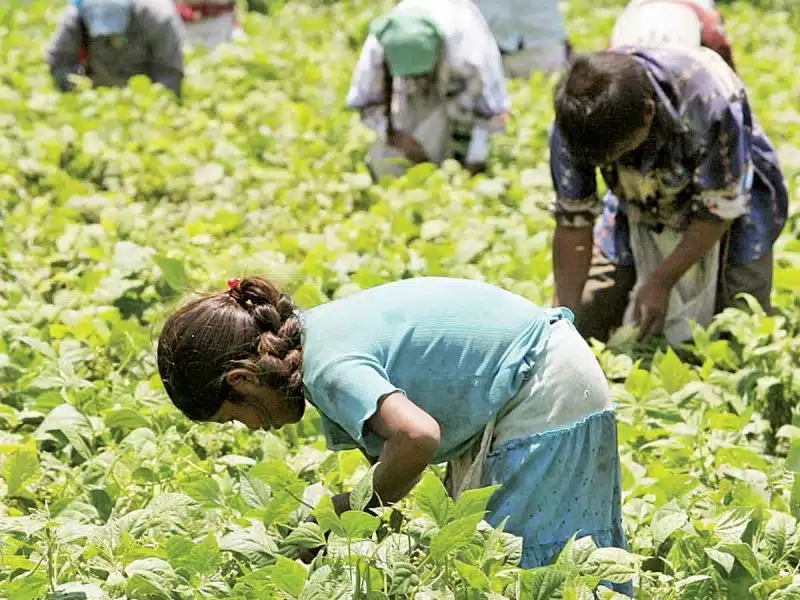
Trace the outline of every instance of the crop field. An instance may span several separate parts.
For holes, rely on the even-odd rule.
[[[800,239],[800,71],[800,14],[792,2],[770,6],[741,0],[722,6],[755,113],[777,146],[793,200],[790,221],[776,246],[775,315],[729,309],[680,352],[617,337],[608,347],[594,345],[618,406],[624,517],[631,550],[596,550],[588,539],[574,539],[554,565],[529,571],[518,568],[521,540],[481,522],[491,489],[470,491],[456,504],[443,491],[440,466],[432,467],[409,498],[375,516],[355,509],[337,518],[328,496],[354,488],[355,505],[371,495],[369,466],[358,451],[333,453],[325,450],[318,416],[310,409],[304,421],[275,432],[252,432],[240,425],[191,424],[169,403],[156,372],[153,348],[163,320],[188,294],[225,289],[226,279],[248,273],[264,273],[286,284],[300,306],[307,307],[388,281],[419,275],[446,275],[488,280],[547,306],[552,298],[550,187],[547,145],[554,80],[541,77],[510,83],[513,105],[508,132],[493,145],[489,174],[472,179],[456,164],[418,166],[404,177],[372,185],[363,162],[372,136],[343,105],[353,67],[370,20],[390,5],[385,1],[291,2],[243,19],[248,38],[211,53],[190,52],[182,102],[144,80],[134,79],[126,90],[55,91],[43,55],[59,14],[51,0],[4,0],[0,13],[0,600],[33,600],[493,599],[590,599],[599,580],[635,581],[637,599],[800,599]],[[571,0],[565,7],[571,39],[578,50],[603,48],[622,1]],[[296,559],[304,549],[324,547],[309,565]],[[601,588],[599,598],[622,598]]]

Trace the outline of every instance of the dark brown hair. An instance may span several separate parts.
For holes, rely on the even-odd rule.
[[[644,67],[639,64],[633,56],[620,52],[606,51],[575,56],[556,89],[554,99],[556,122],[568,149],[580,160],[593,164],[600,164],[608,154],[647,123],[647,102],[654,97],[654,90]]]
[[[302,372],[302,327],[291,298],[270,281],[261,277],[247,277],[227,291],[193,301],[180,309],[168,319],[159,337],[157,357],[159,373],[170,399],[189,419],[201,421],[213,418],[226,399],[237,400],[225,376],[232,372],[255,374],[261,383],[286,394],[288,398],[303,399]]]

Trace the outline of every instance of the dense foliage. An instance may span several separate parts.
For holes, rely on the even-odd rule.
[[[397,278],[429,273],[483,278],[547,305],[552,294],[550,188],[546,146],[552,81],[540,77],[512,84],[514,109],[508,133],[495,144],[490,176],[471,179],[454,164],[418,167],[403,178],[372,187],[362,162],[371,136],[341,105],[367,23],[387,2],[292,3],[244,21],[249,39],[215,52],[191,54],[183,102],[139,79],[124,90],[83,90],[63,97],[54,91],[42,56],[57,16],[48,1],[0,7],[0,425],[0,599],[50,599],[483,598],[588,598],[599,579],[622,581],[634,576],[640,598],[800,598],[800,428],[793,425],[800,392],[800,246],[796,210],[776,249],[776,315],[729,310],[682,353],[631,343],[621,334],[609,348],[595,347],[618,399],[626,524],[632,551],[595,550],[586,539],[571,542],[555,566],[527,571],[517,569],[521,541],[480,522],[490,490],[471,492],[456,504],[447,498],[433,468],[410,498],[393,509],[405,517],[398,533],[390,508],[377,517],[357,510],[335,517],[327,495],[356,487],[360,499],[370,496],[367,465],[357,452],[326,452],[315,417],[277,433],[253,433],[237,425],[192,425],[171,407],[154,372],[153,344],[165,315],[190,290],[222,289],[228,276],[264,272],[286,283],[303,307]],[[738,1],[725,6],[727,21],[756,113],[778,146],[793,195],[800,191],[800,80],[794,68],[800,55],[796,16]],[[602,47],[620,4],[573,0],[568,10],[570,32],[579,50]],[[302,549],[326,545],[309,567],[293,560]],[[319,524],[299,524],[313,511]]]

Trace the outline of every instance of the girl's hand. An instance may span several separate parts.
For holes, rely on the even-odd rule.
[[[310,564],[318,554],[322,550],[323,546],[320,546],[316,548],[304,548],[299,551],[296,558],[300,560],[304,564]]]
[[[466,170],[473,176],[481,173],[485,173],[486,169],[486,163],[472,163],[465,166]]]
[[[344,512],[351,510],[350,501],[350,493],[341,493],[343,494],[338,494],[332,497],[332,501],[336,514],[340,515]]]
[[[671,288],[665,283],[657,278],[651,278],[638,292],[635,299],[635,317],[636,323],[640,328],[639,341],[643,340],[650,336],[660,334],[664,328],[668,311],[669,300]]]

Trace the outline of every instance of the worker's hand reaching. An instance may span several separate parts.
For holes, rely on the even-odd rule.
[[[637,292],[635,299],[635,320],[640,329],[639,340],[643,340],[650,336],[662,333],[666,322],[670,292],[670,288],[660,279],[651,277],[649,281]]]
[[[407,159],[415,163],[431,162],[425,150],[419,142],[411,135],[407,133],[399,131],[395,131],[388,137],[388,144],[401,150]]]

